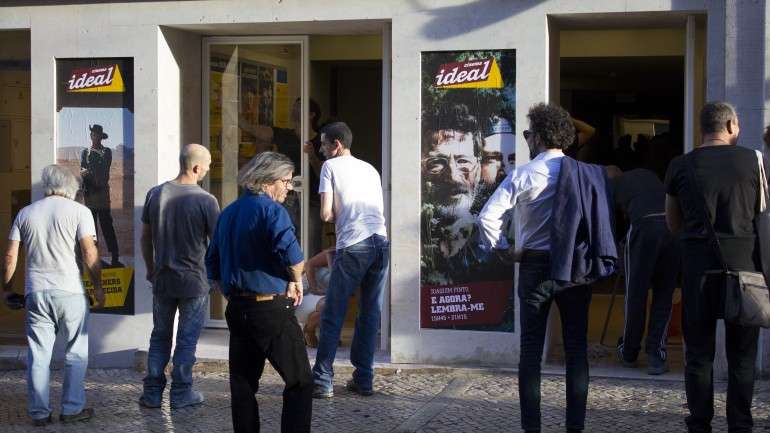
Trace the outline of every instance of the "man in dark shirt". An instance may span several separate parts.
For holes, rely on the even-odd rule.
[[[104,133],[102,125],[96,124],[89,126],[91,146],[81,152],[80,170],[83,181],[83,193],[85,204],[91,211],[95,221],[100,227],[108,249],[112,256],[112,261],[109,266],[105,263],[102,267],[124,267],[119,260],[118,244],[111,213],[110,191],[109,180],[112,158],[112,152],[110,148],[103,146],[102,141],[108,138],[108,134]]]
[[[623,336],[619,339],[617,348],[619,360],[625,367],[635,367],[646,320],[648,288],[652,287],[653,297],[649,320],[647,324],[646,351],[648,356],[648,374],[659,375],[668,371],[666,345],[668,326],[671,315],[673,291],[676,287],[680,264],[679,247],[666,225],[664,212],[665,192],[664,186],[655,173],[645,169],[635,169],[624,173],[614,166],[608,166],[607,170],[612,182],[616,207],[626,216],[630,224],[626,237],[624,252],[626,293],[625,300],[625,320]]]
[[[171,353],[175,314],[179,312],[176,342],[173,360],[172,381],[170,397],[172,409],[203,403],[202,393],[192,390],[192,370],[197,342],[206,317],[208,294],[210,287],[206,276],[204,258],[208,241],[213,233],[219,212],[217,199],[197,185],[208,173],[211,161],[209,150],[198,144],[185,145],[180,154],[180,173],[175,179],[152,188],[147,195],[142,215],[143,229],[141,241],[142,251],[147,271],[147,280],[153,284],[153,327],[148,354],[147,375],[144,380],[144,390],[139,402],[142,406],[152,408],[160,407],[166,380],[164,371]]]
[[[711,432],[711,422],[714,414],[713,397],[713,368],[717,319],[724,312],[723,289],[718,278],[704,278],[706,270],[721,270],[722,264],[708,233],[705,217],[709,218],[719,239],[722,253],[730,270],[760,271],[753,220],[759,209],[760,190],[758,157],[755,151],[736,145],[740,129],[736,110],[726,102],[710,102],[701,109],[700,120],[703,144],[689,153],[671,160],[666,177],[666,220],[672,233],[681,233],[683,272],[683,329],[686,345],[685,386],[690,417],[685,418],[689,433]],[[725,344],[728,363],[728,377],[726,411],[729,432],[751,432],[753,424],[751,410],[759,329],[725,322]],[[695,185],[688,173],[694,173]]]
[[[266,358],[286,382],[283,394],[282,431],[309,432],[312,408],[312,379],[302,331],[294,314],[294,308],[301,303],[303,294],[302,275],[304,260],[289,214],[281,204],[292,187],[293,163],[287,156],[275,152],[263,152],[256,156],[238,172],[238,184],[246,191],[239,199],[223,210],[206,257],[209,279],[213,280],[227,298],[226,318],[230,332],[229,361],[232,419],[235,433],[258,432],[260,428],[258,405],[255,396]]]

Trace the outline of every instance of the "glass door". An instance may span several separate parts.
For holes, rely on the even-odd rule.
[[[212,166],[206,181],[208,190],[217,198],[223,209],[241,194],[237,183],[238,170],[259,152],[276,151],[286,154],[295,164],[295,187],[284,204],[294,223],[304,251],[308,237],[307,222],[308,196],[307,192],[308,162],[302,148],[308,137],[308,54],[308,38],[304,36],[266,37],[209,38],[204,41],[203,52],[204,65],[203,118],[203,130],[204,144],[211,150]],[[208,327],[226,327],[224,313],[227,300],[219,293],[211,293],[209,301]]]

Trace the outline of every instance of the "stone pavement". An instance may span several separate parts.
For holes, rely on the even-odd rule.
[[[520,432],[516,375],[508,371],[434,368],[407,370],[385,369],[376,375],[375,396],[363,399],[343,389],[350,371],[338,372],[335,382],[335,397],[331,400],[314,400],[313,432],[352,432],[418,432],[427,433],[450,432]],[[159,432],[191,433],[198,432],[232,432],[227,370],[221,364],[201,365],[195,373],[196,388],[204,392],[207,400],[202,406],[171,411],[166,401],[161,409],[143,409],[135,402],[141,391],[142,374],[134,370],[88,370],[87,393],[90,405],[95,408],[97,415],[91,422],[65,426],[57,422],[47,427],[32,427],[26,415],[26,394],[24,370],[0,371],[0,431],[6,433],[29,432],[114,432],[118,433]],[[588,405],[587,432],[605,433],[683,432],[685,412],[683,382],[675,381],[592,378]],[[563,432],[564,396],[564,377],[557,375],[546,375],[543,381],[543,432]],[[264,432],[279,432],[282,381],[272,369],[267,368],[258,396]],[[765,431],[770,413],[770,382],[758,381],[754,406],[756,431]],[[715,432],[726,432],[724,415],[725,383],[717,383]],[[61,388],[61,370],[53,373],[52,402],[56,416]]]

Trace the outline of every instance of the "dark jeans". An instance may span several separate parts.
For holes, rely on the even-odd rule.
[[[252,299],[240,297],[231,297],[226,310],[226,318],[230,332],[229,360],[232,420],[235,433],[260,432],[260,424],[258,404],[255,395],[258,389],[266,358],[285,382],[281,423],[281,431],[295,433],[310,432],[312,409],[312,378],[302,331],[295,317],[291,299],[279,296],[270,301],[257,302]]]
[[[360,242],[336,251],[329,284],[326,294],[325,306],[321,314],[320,338],[313,373],[315,384],[328,390],[333,389],[333,364],[349,300],[356,288],[360,286],[359,309],[350,351],[350,360],[354,367],[353,380],[361,389],[372,390],[374,373],[373,365],[381,314],[383,292],[387,278],[389,263],[389,242],[382,236],[376,234]]]
[[[548,315],[552,301],[555,301],[559,309],[561,319],[566,365],[566,397],[567,401],[566,422],[566,429],[582,430],[584,426],[589,378],[587,355],[587,339],[588,311],[591,298],[590,286],[575,286],[567,288],[557,288],[550,284],[541,284],[549,278],[550,265],[548,252],[529,251],[524,254],[519,271],[518,293],[520,301],[520,324],[521,330],[520,359],[518,375],[522,428],[527,431],[540,431],[541,425],[540,403],[541,399],[541,365]]]
[[[635,361],[641,348],[641,343],[647,317],[647,306],[648,290],[652,288],[652,303],[647,323],[646,354],[667,359],[666,343],[672,307],[672,298],[681,266],[680,245],[667,229],[664,216],[642,218],[629,229],[625,251],[625,277],[626,281],[625,318],[622,352],[626,361]]]
[[[701,280],[705,270],[719,268],[719,262],[707,246],[699,247],[688,246],[683,252],[683,329],[686,347],[685,386],[690,417],[685,418],[689,433],[711,432],[711,421],[714,415],[713,398],[713,363],[715,355],[715,340],[717,319],[723,314],[724,292],[718,278],[709,278],[701,288]],[[751,432],[753,427],[751,411],[759,329],[725,323],[725,340],[728,365],[728,379],[726,411],[729,433]]]
[[[115,260],[119,257],[119,253],[117,240],[110,208],[90,208],[95,222],[95,228],[97,224],[101,227],[102,235],[105,241],[108,250]]]

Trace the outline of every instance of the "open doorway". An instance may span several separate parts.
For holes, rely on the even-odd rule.
[[[382,125],[382,90],[383,86],[382,35],[340,35],[213,37],[204,39],[204,61],[209,63],[204,75],[203,130],[204,141],[212,151],[212,166],[208,187],[223,208],[236,199],[240,192],[236,182],[238,170],[256,154],[266,150],[278,151],[286,154],[295,162],[294,187],[291,198],[284,203],[292,218],[307,261],[327,249],[334,249],[335,241],[334,225],[320,221],[319,177],[323,156],[320,151],[320,128],[332,121],[345,121],[353,132],[352,155],[371,164],[383,174]],[[227,301],[220,294],[211,294],[208,327],[225,327],[224,314]],[[350,346],[357,309],[357,297],[350,302],[341,338],[341,347]],[[317,308],[320,297],[306,292],[304,301],[298,310],[300,321],[305,323]],[[317,327],[311,327],[306,334],[306,339],[311,334],[317,334]],[[303,151],[304,143],[312,143],[311,150]]]
[[[581,161],[604,165],[615,165],[625,172],[635,169],[647,169],[663,183],[669,162],[676,156],[685,153],[694,140],[692,112],[703,104],[705,59],[705,19],[698,17],[693,28],[687,29],[687,17],[677,14],[650,16],[626,14],[619,16],[572,16],[554,19],[551,34],[557,38],[551,45],[551,59],[559,61],[551,78],[552,89],[558,91],[550,97],[569,111],[573,118],[583,122],[590,138],[583,140],[565,153]],[[593,295],[589,315],[589,362],[592,367],[620,367],[615,350],[619,339],[624,334],[625,314],[625,277],[623,271],[591,286]],[[684,366],[681,333],[681,289],[677,286],[672,297],[672,311],[665,334],[668,364],[673,372],[681,372]],[[552,314],[548,361],[558,363],[564,358],[558,315]],[[629,228],[628,219],[618,211],[615,229],[619,253],[623,251],[625,236]],[[637,373],[646,374],[645,335],[641,342]],[[648,314],[652,296],[651,290],[647,296]]]
[[[317,100],[323,114],[321,125],[334,121],[342,121],[347,123],[353,133],[353,144],[351,150],[354,156],[371,164],[382,176],[382,59],[348,59],[336,60],[325,56],[325,60],[311,60],[310,72],[311,76],[311,98]],[[352,340],[354,324],[358,309],[358,294],[356,293],[349,303],[341,337],[341,347],[349,347]],[[323,223],[316,226],[322,231],[310,234],[322,237],[320,245],[322,249],[334,249],[334,224]],[[337,44],[356,44],[356,37],[351,36],[346,38],[335,37]],[[327,38],[311,38],[311,44],[327,44]],[[374,57],[378,52],[370,52],[367,54],[362,53],[362,57]],[[318,213],[309,215],[309,220],[319,219]],[[317,54],[324,49],[322,45],[315,48]],[[317,200],[317,190],[314,194]]]
[[[31,116],[30,87],[31,72],[30,65],[30,31],[0,31],[0,229],[6,234],[17,213],[31,202],[31,176],[30,172],[31,154],[31,131],[30,120]],[[4,303],[0,303],[0,345],[21,345],[26,344],[24,325],[24,310],[10,310]],[[24,293],[24,258],[22,254],[19,258],[16,275],[12,283],[13,290],[18,293]],[[4,252],[5,246],[3,241],[2,246]]]

